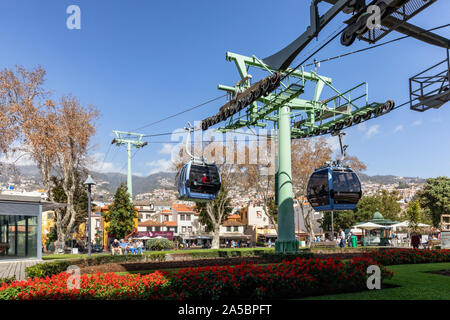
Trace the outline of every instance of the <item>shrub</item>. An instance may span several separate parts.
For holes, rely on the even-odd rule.
[[[69,266],[73,264],[73,262],[65,261],[56,261],[58,262],[53,262],[41,263],[28,267],[25,270],[27,277],[34,278],[39,277],[37,278],[42,278],[51,276],[66,271]]]
[[[364,255],[383,265],[411,264],[420,263],[445,262],[450,262],[450,250],[448,249],[435,250],[415,249],[385,249],[381,250],[368,252]]]
[[[151,298],[156,299],[160,296],[159,291],[164,292],[164,288],[168,285],[167,279],[158,271],[152,274],[144,275],[136,274],[119,276],[113,273],[100,274],[90,275],[81,275],[79,289],[69,289],[67,284],[70,276],[68,273],[63,273],[42,279],[36,278],[32,280],[12,282],[9,286],[5,284],[0,287],[0,300],[28,300],[51,299],[65,300],[84,299],[118,300],[123,299],[144,299]]]
[[[146,260],[145,256],[141,255],[121,255],[115,256],[109,255],[94,255],[89,258],[65,260],[58,261],[52,262],[40,263],[30,267],[27,267],[25,270],[27,277],[33,278],[38,277],[45,277],[54,275],[58,274],[67,270],[70,265],[76,265],[80,267],[87,266],[91,266],[109,263],[131,262],[136,261],[144,261]]]
[[[147,240],[146,245],[146,249],[151,250],[157,251],[161,250],[170,249],[174,248],[174,243],[171,241],[165,238],[161,238],[163,239],[153,239]]]

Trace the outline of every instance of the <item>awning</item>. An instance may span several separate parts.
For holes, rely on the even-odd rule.
[[[391,226],[385,226],[377,224],[371,222],[367,222],[365,223],[364,223],[352,226],[352,228],[362,229],[371,230],[376,229],[380,229],[391,228]]]
[[[222,234],[224,235],[220,235],[220,239],[245,239],[247,240],[251,238],[251,236],[249,235],[243,235],[227,234]]]
[[[408,227],[410,226],[410,222],[408,221],[404,221],[390,226],[391,227]],[[421,227],[431,227],[431,226],[427,224],[420,223],[416,226]]]

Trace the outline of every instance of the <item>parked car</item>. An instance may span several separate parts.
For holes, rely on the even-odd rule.
[[[92,251],[95,252],[100,253],[98,252],[103,252],[103,245],[99,244],[94,244],[92,248]]]

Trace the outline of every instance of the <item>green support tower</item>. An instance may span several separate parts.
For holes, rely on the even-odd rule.
[[[117,144],[115,145],[119,146],[127,144],[128,169],[127,176],[127,188],[130,198],[131,203],[132,201],[132,177],[131,160],[132,156],[131,154],[132,146],[135,146],[137,148],[141,148],[148,144],[146,142],[142,141],[144,134],[125,132],[117,131],[113,131],[117,137],[113,139],[112,144]]]
[[[321,135],[339,131],[346,127],[368,120],[373,116],[377,117],[392,110],[394,104],[391,100],[384,103],[368,103],[368,84],[364,82],[342,93],[332,86],[332,80],[313,71],[306,72],[303,68],[286,70],[281,72],[270,67],[255,56],[249,57],[233,53],[227,51],[226,59],[235,63],[242,80],[232,86],[219,85],[218,89],[226,91],[231,98],[225,105],[221,107],[217,114],[202,121],[202,130],[206,130],[211,126],[221,122],[226,124],[216,130],[220,132],[226,132],[245,127],[255,127],[266,128],[269,123],[278,130],[278,163],[276,175],[276,195],[278,210],[278,239],[276,243],[276,251],[284,253],[294,253],[298,251],[298,244],[295,233],[291,160],[291,140]],[[261,70],[270,74],[266,79],[280,77],[277,84],[270,90],[264,89],[268,82],[264,80],[251,84],[252,75],[247,74],[251,67]],[[312,100],[306,100],[298,97],[304,93],[305,85],[309,82],[315,84],[315,88]],[[329,96],[321,100],[325,88]],[[264,94],[260,93],[265,90]]]

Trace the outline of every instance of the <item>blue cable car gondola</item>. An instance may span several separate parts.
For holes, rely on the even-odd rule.
[[[362,195],[361,184],[357,174],[350,169],[352,168],[332,165],[320,168],[312,174],[308,182],[307,189],[307,198],[310,204],[315,211],[331,211],[354,210]]]
[[[221,179],[218,167],[214,164],[208,164],[191,160],[183,166],[178,174],[177,181],[179,196],[180,200],[201,201],[205,201],[214,200],[221,187]]]
[[[221,187],[221,178],[218,167],[214,163],[210,164],[205,162],[205,161],[202,155],[201,159],[197,159],[190,153],[188,148],[190,137],[190,133],[194,131],[194,130],[189,122],[187,129],[186,148],[186,153],[191,157],[190,161],[183,165],[177,176],[177,186],[180,200],[195,201],[210,201],[215,199]]]
[[[333,211],[354,210],[362,195],[361,183],[356,173],[349,166],[343,166],[341,160],[337,160],[326,166],[316,169],[309,179],[307,186],[307,198],[312,208],[316,211]],[[345,157],[345,151],[348,146],[342,144],[342,136],[346,133],[337,132],[332,134],[339,136],[340,147],[342,156],[342,161]]]

